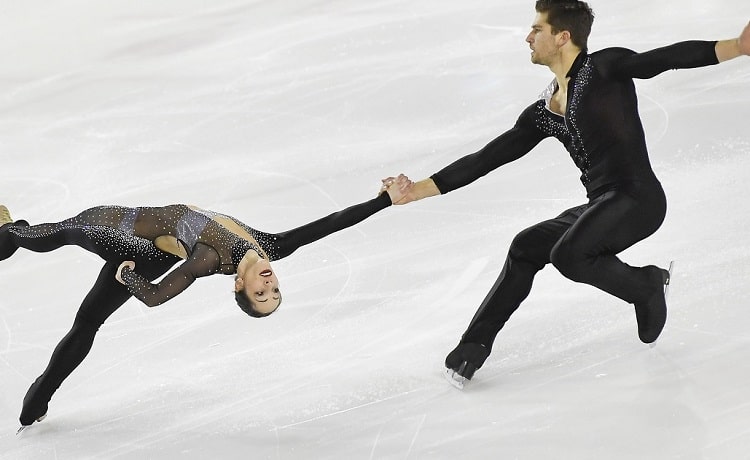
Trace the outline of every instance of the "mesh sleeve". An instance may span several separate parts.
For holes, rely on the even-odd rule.
[[[161,304],[177,296],[189,287],[197,278],[214,274],[219,271],[220,262],[218,253],[209,246],[202,244],[197,244],[193,253],[186,261],[170,272],[159,283],[151,283],[145,278],[137,273],[138,265],[133,272],[125,267],[122,272],[122,278],[131,294],[148,306],[153,307]]]

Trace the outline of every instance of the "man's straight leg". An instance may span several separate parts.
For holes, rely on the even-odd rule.
[[[481,304],[457,347],[446,357],[446,367],[457,372],[464,366],[463,376],[470,379],[475,369],[480,368],[490,352],[496,336],[529,293],[536,273],[549,263],[552,249],[589,205],[582,205],[565,211],[557,217],[532,226],[519,233],[514,239],[509,250],[503,269],[497,280]]]

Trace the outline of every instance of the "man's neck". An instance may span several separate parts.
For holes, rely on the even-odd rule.
[[[567,92],[568,80],[567,76],[575,60],[581,52],[581,50],[572,46],[571,48],[562,49],[558,58],[549,66],[550,70],[554,73],[558,86],[563,92]]]

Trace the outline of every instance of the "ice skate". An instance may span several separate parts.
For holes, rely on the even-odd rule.
[[[31,426],[32,425],[21,425],[18,430],[17,429],[16,435],[20,435],[24,430]],[[35,420],[35,422],[39,422],[43,421],[46,417],[46,414],[43,415]]]
[[[48,411],[48,405],[52,394],[39,387],[42,385],[42,376],[39,376],[30,387],[25,396],[23,402],[21,413],[19,417],[19,421],[21,425],[17,433],[18,434],[36,422],[40,422],[46,418]]]
[[[667,310],[666,299],[669,291],[669,287],[674,267],[674,261],[671,260],[668,271],[654,266],[647,267],[654,271],[658,270],[658,277],[660,274],[662,281],[662,290],[653,296],[647,302],[639,304],[635,304],[636,315],[639,337],[641,341],[653,347],[655,346],[655,342],[661,333],[666,322],[667,314]]]
[[[2,226],[13,222],[8,209],[5,205],[0,205],[0,227],[3,227]]]
[[[473,375],[476,369],[476,368],[471,369],[472,365],[464,361],[458,371],[450,368],[446,368],[444,375],[448,382],[452,385],[458,389],[462,390],[464,387],[466,381],[471,379],[466,377],[461,373],[467,373]]]
[[[445,362],[446,370],[444,376],[453,386],[459,389],[463,389],[466,381],[471,379],[476,371],[481,367],[491,351],[485,345],[474,343],[460,343],[446,358]]]

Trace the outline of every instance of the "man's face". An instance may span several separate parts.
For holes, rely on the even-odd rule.
[[[531,31],[526,38],[526,41],[529,45],[532,51],[531,56],[531,62],[535,64],[549,65],[560,52],[559,37],[560,33],[556,34],[552,34],[552,28],[547,21],[547,13],[537,13],[534,21],[531,27]]]

